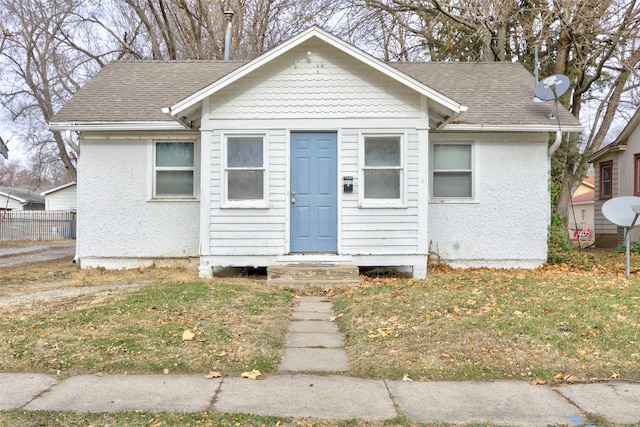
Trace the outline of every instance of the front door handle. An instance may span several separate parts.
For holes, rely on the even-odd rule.
[[[296,200],[297,199],[293,198],[291,200],[291,204],[295,204]]]

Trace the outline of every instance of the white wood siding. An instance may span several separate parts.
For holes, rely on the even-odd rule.
[[[415,117],[420,110],[420,96],[414,91],[379,73],[373,72],[371,68],[324,44],[309,42],[287,53],[277,61],[270,63],[211,97],[209,106],[211,119],[271,119],[275,116],[282,118],[360,118],[383,117],[390,118]]]
[[[344,255],[370,255],[415,254],[419,253],[418,224],[418,134],[416,130],[400,129],[396,132],[406,134],[405,148],[407,152],[404,175],[406,183],[406,208],[360,208],[358,202],[358,193],[361,187],[358,177],[359,134],[361,129],[341,129],[338,133],[339,165],[338,194],[339,200],[338,222],[339,254]],[[284,129],[272,129],[268,133],[270,208],[263,209],[257,208],[227,209],[222,207],[223,170],[221,160],[221,131],[212,132],[211,169],[211,205],[208,218],[210,232],[208,244],[208,256],[276,256],[286,254],[289,235],[288,222],[289,196],[287,147],[289,130]],[[343,193],[341,176],[354,176],[354,193]]]
[[[389,265],[400,265],[404,262],[414,263],[413,255],[424,255],[426,265],[426,201],[420,212],[418,208],[419,187],[418,182],[424,170],[418,163],[419,139],[428,158],[427,102],[416,92],[322,43],[306,43],[210,97],[203,108],[202,129],[211,141],[210,155],[205,155],[211,169],[211,180],[202,187],[210,187],[210,206],[203,208],[203,230],[209,231],[202,243],[204,265],[247,265],[248,260],[255,260],[257,266],[289,252],[289,145],[291,132],[302,131],[336,132],[338,138],[338,254],[356,256],[362,264],[363,258],[396,255],[396,259],[387,258]],[[268,151],[269,208],[228,209],[223,207],[222,139],[226,133],[253,132],[266,134]],[[359,159],[363,133],[399,133],[404,137],[404,158],[405,206],[390,208],[367,208],[359,205],[358,193],[362,188],[359,176]],[[354,189],[352,193],[343,193],[342,176],[354,176]],[[421,241],[418,230],[421,226],[425,231]],[[419,212],[425,217],[419,222]]]
[[[354,182],[354,192],[350,194],[343,194],[342,223],[343,221],[342,238],[343,253],[350,255],[389,254],[416,254],[418,246],[418,158],[417,131],[414,129],[406,132],[405,151],[405,171],[404,169],[406,207],[400,208],[359,208],[357,194],[362,189],[361,182]],[[344,175],[358,176],[358,138],[357,129],[350,132],[343,132],[343,163],[345,170]]]
[[[285,130],[271,130],[265,135],[268,152],[269,207],[265,209],[261,208],[223,208],[222,193],[223,181],[222,146],[222,134],[219,130],[212,133],[212,146],[210,158],[211,164],[211,205],[208,219],[210,223],[209,247],[211,255],[276,255],[283,254],[285,250],[285,223],[287,202],[286,167],[286,152],[287,134]]]
[[[77,187],[75,184],[52,193],[46,194],[45,197],[45,210],[73,210],[77,209]]]
[[[22,210],[22,204],[18,201],[10,197],[5,197],[7,196],[0,195],[0,210],[5,210],[3,209],[12,210]]]

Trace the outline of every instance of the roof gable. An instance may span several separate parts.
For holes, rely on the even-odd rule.
[[[451,98],[444,95],[422,82],[381,61],[334,36],[314,25],[303,32],[209,85],[171,106],[169,110],[171,115],[176,118],[189,116],[192,111],[199,109],[202,101],[255,72],[280,59],[293,50],[309,44],[313,41],[324,43],[336,49],[340,52],[372,69],[424,96],[429,100],[431,109],[430,113],[437,117],[432,125],[439,126],[468,109]],[[311,56],[313,54],[310,50],[307,55]]]

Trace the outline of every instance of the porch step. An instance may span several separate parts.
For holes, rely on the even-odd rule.
[[[360,284],[359,273],[359,269],[356,265],[334,264],[308,264],[299,263],[295,264],[278,264],[272,265],[267,268],[267,285],[279,286],[302,290],[314,288],[320,288],[330,286],[335,286],[356,285]]]

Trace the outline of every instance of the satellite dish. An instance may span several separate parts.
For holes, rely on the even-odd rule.
[[[557,115],[558,109],[558,97],[564,94],[569,88],[569,79],[567,76],[560,74],[555,74],[545,78],[541,81],[537,83],[534,89],[535,99],[547,101],[554,100],[554,106],[549,116],[550,119],[554,119]]]
[[[623,196],[610,199],[602,205],[602,214],[611,222],[619,226],[626,227],[631,227],[637,214],[640,213],[640,197],[632,196]]]
[[[640,197],[630,196],[623,196],[610,199],[602,205],[602,214],[611,222],[619,226],[624,227],[624,235],[626,258],[626,276],[629,277],[630,273],[630,235],[631,229],[635,226],[640,214]]]
[[[534,91],[535,96],[540,99],[545,101],[556,100],[568,90],[570,85],[569,79],[567,76],[560,74],[556,74],[545,78],[536,84]]]

